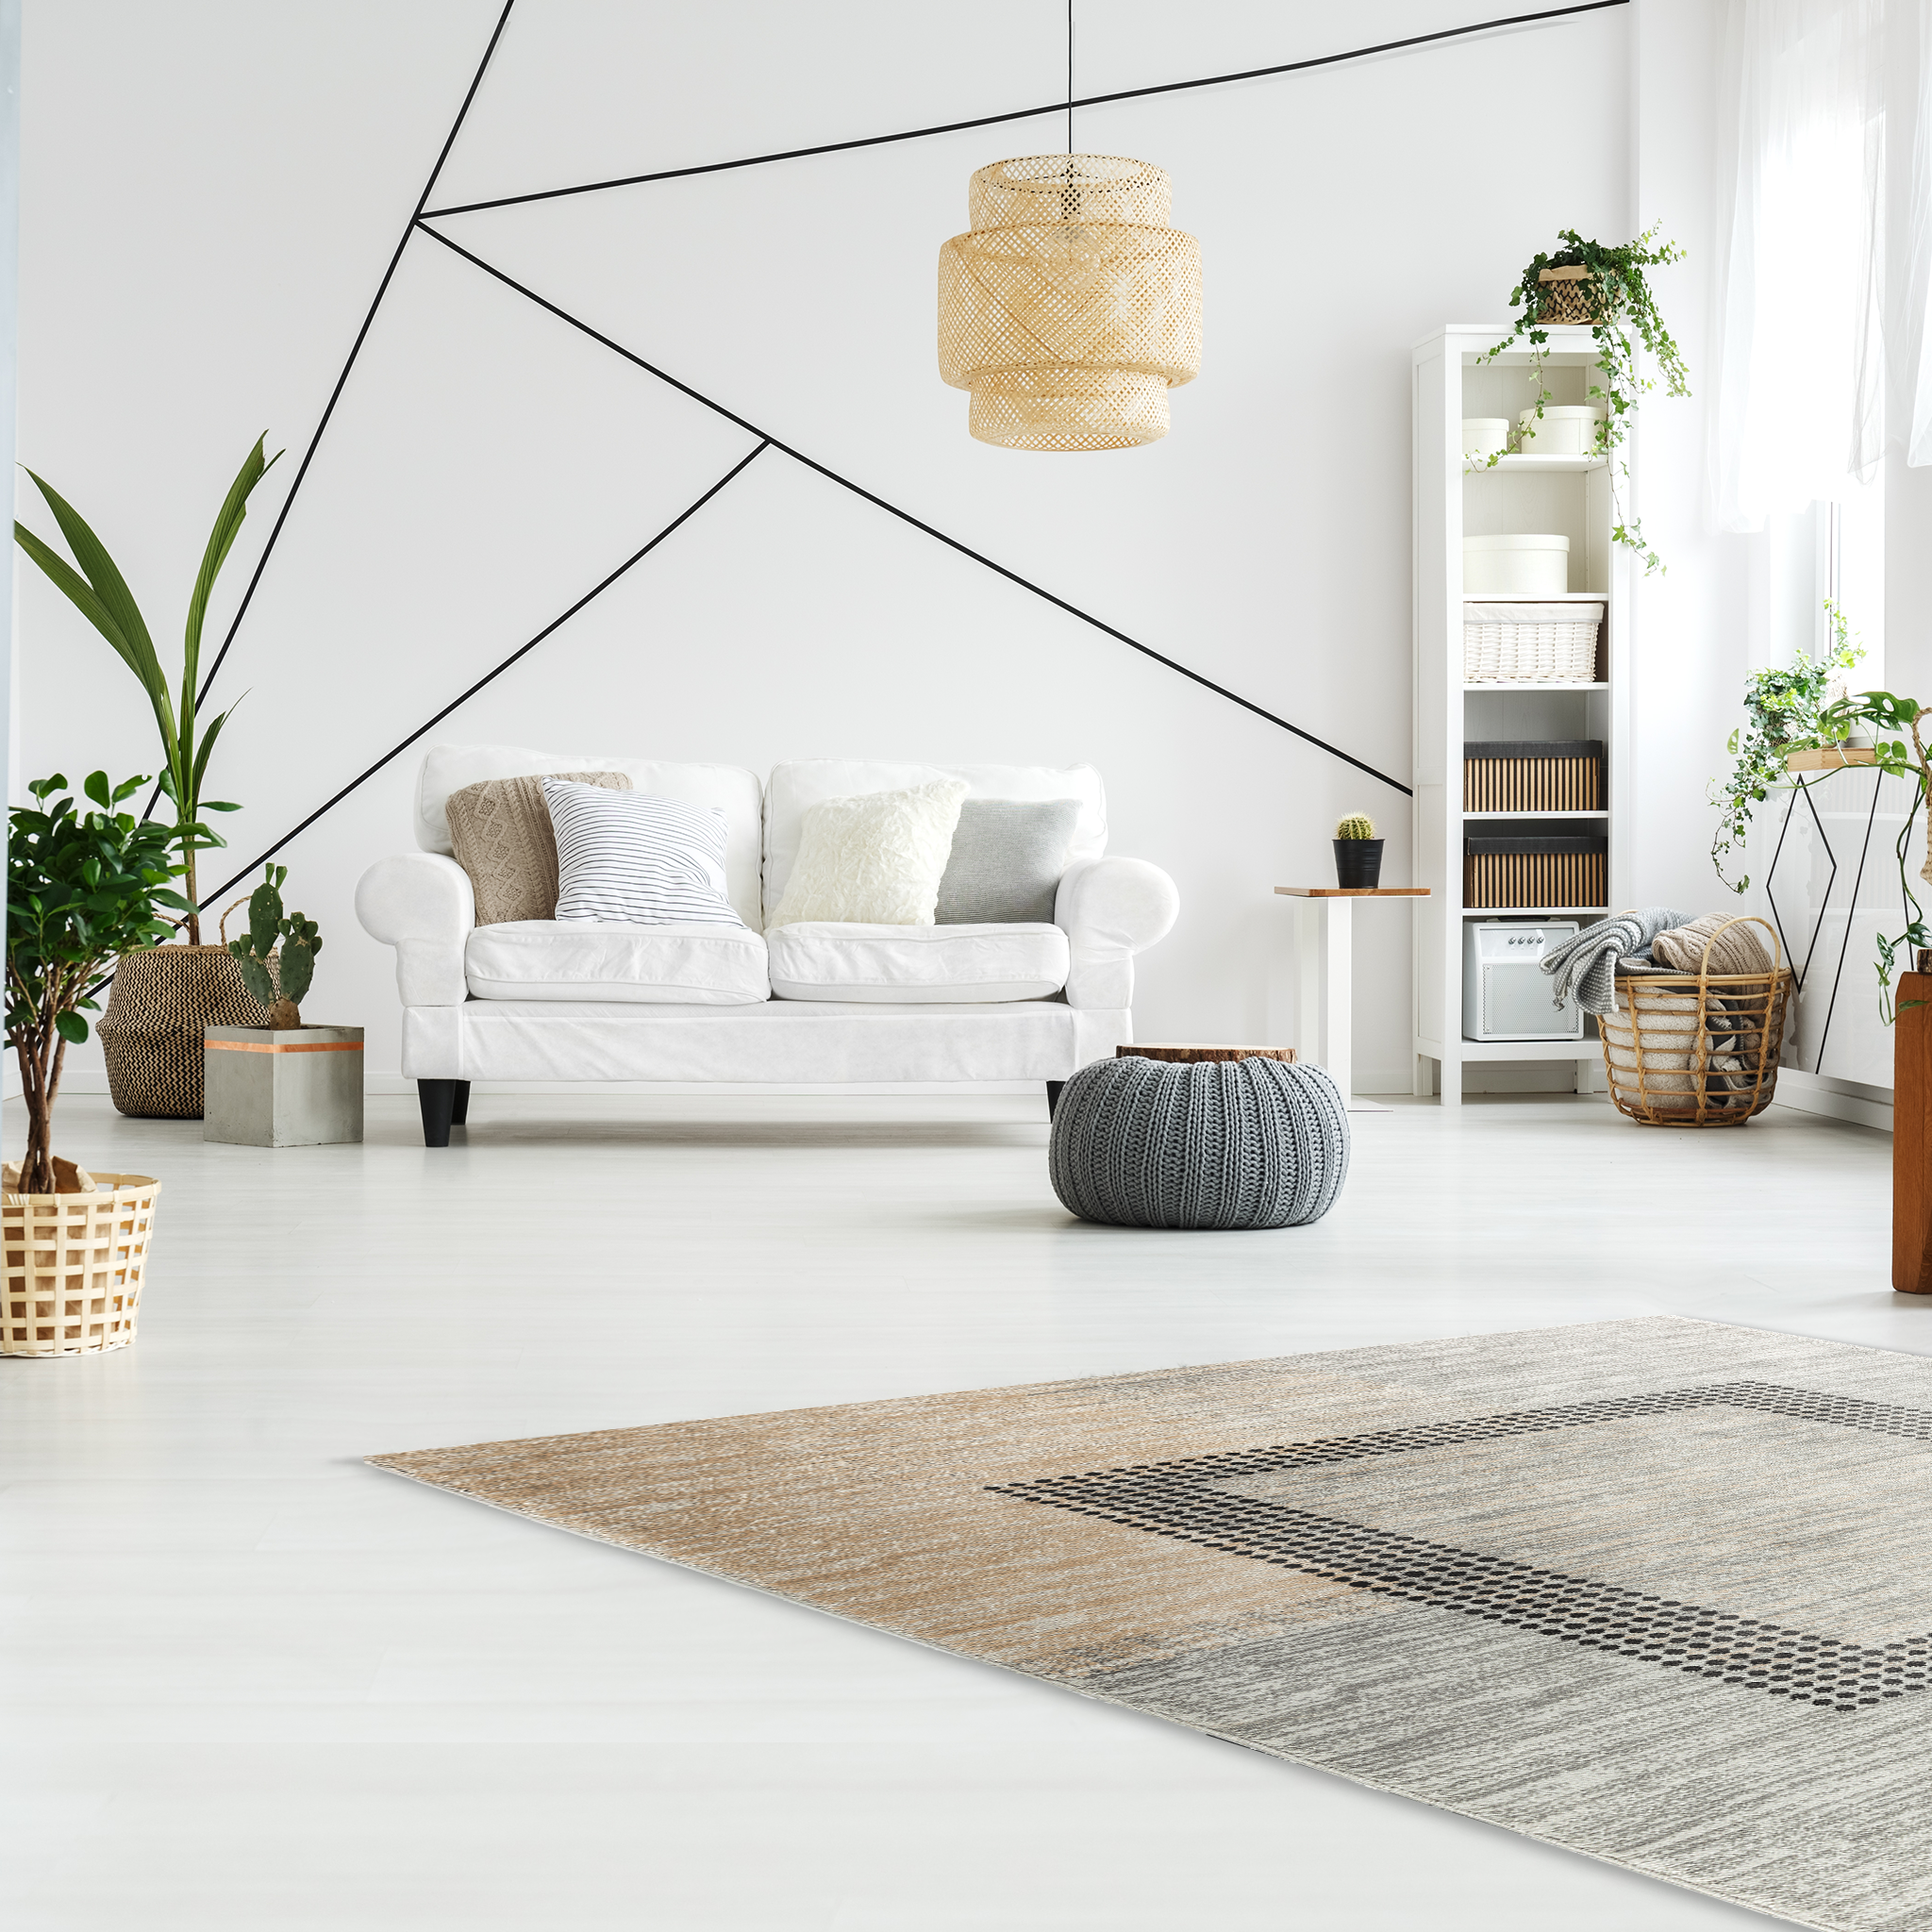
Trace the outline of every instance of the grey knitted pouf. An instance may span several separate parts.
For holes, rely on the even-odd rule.
[[[1330,1208],[1345,1178],[1351,1143],[1346,1111],[1339,1088],[1324,1069],[1259,1058],[1203,1064],[1175,1064],[1127,1056],[1082,1067],[1067,1083],[1053,1120],[1049,1153],[1051,1181],[1060,1201],[1073,1214],[1098,1224],[1167,1228],[1271,1228],[1314,1222]]]

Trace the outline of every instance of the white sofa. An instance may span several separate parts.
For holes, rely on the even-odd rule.
[[[403,1008],[402,1072],[418,1082],[427,1144],[447,1145],[450,1124],[465,1121],[471,1081],[624,1081],[807,1084],[1041,1080],[1052,1105],[1072,1072],[1130,1041],[1134,958],[1172,928],[1179,903],[1169,875],[1145,860],[1107,857],[1106,794],[1092,767],[956,766],[823,759],[779,764],[766,788],[747,769],[491,746],[431,746],[419,774],[414,852],[381,859],[358,882],[356,911],[368,933],[393,947]],[[744,927],[558,924],[551,920],[476,926],[472,881],[453,857],[444,803],[451,791],[482,779],[589,769],[625,772],[633,788],[723,810],[727,825],[726,889]],[[790,876],[807,808],[823,799],[915,787],[951,776],[967,781],[970,798],[1078,799],[1081,808],[1050,924],[895,926],[818,923],[763,928]]]

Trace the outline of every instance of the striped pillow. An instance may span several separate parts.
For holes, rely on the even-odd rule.
[[[726,895],[726,824],[723,812],[644,792],[616,791],[547,776],[541,781],[558,847],[559,891],[554,918],[559,923],[653,924],[697,924],[743,926]]]

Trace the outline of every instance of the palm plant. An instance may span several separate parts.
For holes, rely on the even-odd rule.
[[[197,848],[225,844],[201,822],[203,812],[237,810],[239,805],[202,798],[208,759],[233,707],[202,726],[198,713],[202,634],[212,588],[244,522],[249,494],[279,456],[264,459],[265,435],[249,453],[225,500],[205,551],[187,613],[178,699],[172,692],[146,624],[118,567],[88,524],[44,479],[28,470],[68,542],[78,570],[39,537],[16,521],[15,539],[27,555],[101,634],[139,678],[154,710],[163,755],[158,785],[174,806],[188,909],[184,921],[189,944],[201,943],[195,855]]]

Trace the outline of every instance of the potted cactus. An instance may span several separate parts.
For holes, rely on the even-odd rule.
[[[204,1141],[275,1147],[358,1142],[363,1135],[362,1028],[305,1024],[298,1007],[312,983],[315,958],[323,944],[316,923],[298,911],[286,913],[281,894],[287,868],[271,864],[250,898],[248,934],[226,944],[249,993],[269,1014],[266,1026],[210,1025],[205,1030]]]
[[[1347,890],[1373,890],[1377,888],[1385,841],[1376,835],[1373,821],[1366,814],[1344,816],[1338,824],[1333,843],[1339,887]]]

